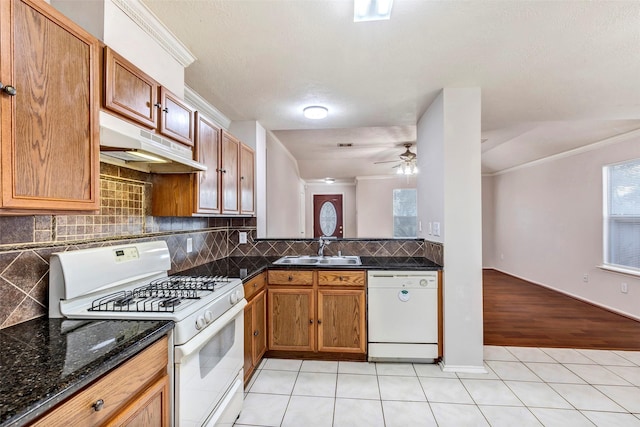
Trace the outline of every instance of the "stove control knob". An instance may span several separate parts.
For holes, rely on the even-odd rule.
[[[244,296],[243,291],[242,289],[238,289],[236,292],[237,296],[237,300],[239,301],[243,299]]]
[[[235,304],[239,301],[238,300],[236,292],[232,292],[230,296],[230,300],[231,304]]]
[[[205,316],[206,323],[209,323],[213,321],[214,319],[213,313],[211,311],[207,310],[205,313],[204,318]]]
[[[197,317],[196,322],[196,329],[199,330],[203,328],[206,324],[204,317],[201,315]]]

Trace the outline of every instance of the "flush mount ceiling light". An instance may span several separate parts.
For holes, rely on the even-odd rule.
[[[310,106],[305,108],[304,108],[303,112],[305,117],[309,119],[323,119],[327,117],[328,113],[328,109],[324,107],[320,106]]]
[[[354,0],[354,22],[359,22],[379,20],[386,20],[390,19],[391,10],[392,8],[393,0]]]
[[[335,179],[333,178],[328,177],[324,179],[325,183],[329,184],[333,184],[335,181]]]

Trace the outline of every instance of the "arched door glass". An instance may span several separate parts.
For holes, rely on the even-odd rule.
[[[337,223],[337,212],[334,206],[330,201],[325,201],[321,207],[319,216],[320,222],[320,226],[323,236],[333,236],[336,229]]]

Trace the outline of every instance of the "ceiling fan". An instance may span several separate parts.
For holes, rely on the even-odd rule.
[[[418,172],[416,163],[417,159],[417,155],[410,150],[410,147],[414,144],[410,143],[404,143],[403,146],[407,149],[399,155],[400,160],[394,160],[374,162],[374,164],[393,163],[399,163],[391,168],[397,168],[397,174],[412,175]]]

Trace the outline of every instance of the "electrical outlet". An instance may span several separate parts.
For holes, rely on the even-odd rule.
[[[239,232],[239,244],[246,244],[247,242],[247,232]]]
[[[626,282],[622,282],[621,285],[621,292],[624,293],[628,293],[628,286]]]
[[[186,243],[186,251],[187,253],[191,253],[193,250],[193,239],[191,238],[187,238]]]
[[[589,281],[589,277],[587,273],[586,272],[583,276],[583,282],[588,283]]]
[[[436,236],[440,236],[440,223],[438,222],[434,222],[433,225],[433,235]]]

